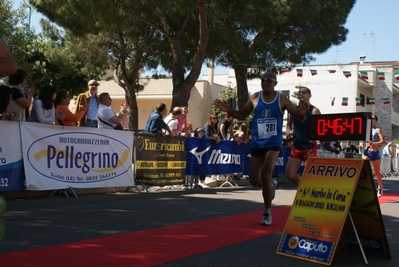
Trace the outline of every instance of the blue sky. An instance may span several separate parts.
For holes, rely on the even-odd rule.
[[[316,59],[311,65],[326,64],[331,64],[357,62],[361,54],[366,56],[365,61],[399,61],[399,36],[397,32],[398,13],[399,7],[399,0],[357,0],[356,4],[349,15],[345,25],[349,32],[347,36],[347,40],[339,46],[333,46],[323,54],[315,55]],[[39,20],[40,22],[41,15],[33,10],[31,18],[31,24],[36,30],[40,30]],[[219,74],[228,73],[228,68],[219,66],[215,68],[215,73]],[[21,0],[14,0],[14,6],[17,7],[23,1]],[[207,72],[205,64],[202,71],[203,75]]]

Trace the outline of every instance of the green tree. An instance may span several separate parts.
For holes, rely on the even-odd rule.
[[[134,18],[134,12],[140,12],[141,8],[135,9],[130,9],[121,1],[117,2],[108,0],[104,1],[69,1],[49,0],[45,1],[33,0],[29,2],[36,7],[38,11],[44,14],[53,22],[69,31],[74,38],[75,48],[78,54],[86,59],[94,67],[98,66],[98,71],[103,71],[107,69],[114,69],[113,77],[115,82],[125,90],[126,100],[129,106],[129,130],[138,130],[138,109],[137,105],[136,92],[142,88],[139,82],[140,75],[140,71],[148,66],[153,65],[157,45],[160,39],[159,34],[150,26]],[[107,58],[102,57],[102,63],[97,60],[95,56],[96,52],[106,56]],[[103,63],[107,64],[105,67]]]
[[[34,37],[33,31],[28,27],[28,17],[25,10],[22,6],[15,11],[12,7],[12,2],[9,0],[0,0],[0,35],[3,40],[12,54],[18,66],[24,66],[28,65],[28,60],[31,55],[31,41]]]
[[[238,96],[238,105],[241,109],[248,100],[248,94],[247,79],[258,77],[270,66],[303,63],[307,63],[313,60],[312,54],[325,52],[330,46],[339,44],[345,41],[348,30],[344,26],[348,15],[354,5],[355,0],[342,1],[338,0],[268,0],[260,1],[250,0],[234,1],[218,0],[219,7],[215,8],[216,16],[220,18],[217,23],[212,24],[213,32],[210,37],[210,43],[207,55],[221,63],[226,63],[232,67],[235,72]],[[247,70],[252,67],[251,73]]]
[[[52,84],[58,89],[67,89],[73,94],[81,93],[85,89],[88,77],[97,77],[104,72],[104,67],[100,70],[97,68],[92,68],[87,63],[82,56],[77,54],[73,46],[75,44],[73,39],[66,33],[62,32],[55,26],[44,20],[41,23],[42,33],[35,34],[35,28],[30,28],[29,13],[31,10],[26,3],[22,3],[18,10],[13,10],[11,1],[4,0],[0,0],[0,33],[14,57],[18,67],[27,70],[29,75],[28,80],[28,85],[35,85],[38,90],[45,85]],[[100,58],[95,50],[92,54]]]
[[[209,28],[209,23],[207,17],[207,13],[211,10],[213,5],[212,1],[198,0],[193,0],[189,1],[183,0],[170,2],[169,1],[152,1],[140,2],[141,14],[136,14],[137,18],[158,31],[162,36],[163,41],[157,49],[159,63],[164,69],[172,74],[172,79],[173,85],[171,110],[176,106],[188,106],[191,90],[194,86],[200,74],[203,61],[205,57],[205,52],[208,44]],[[130,7],[137,9],[136,3]]]

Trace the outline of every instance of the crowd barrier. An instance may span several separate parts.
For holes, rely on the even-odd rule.
[[[131,187],[139,183],[151,185],[167,185],[184,184],[186,175],[213,175],[237,173],[249,174],[250,160],[250,144],[238,144],[233,141],[222,141],[217,144],[213,141],[205,138],[164,137],[126,131],[120,131],[82,127],[71,127],[25,122],[18,122],[0,121],[0,133],[2,137],[0,141],[0,191],[43,190],[51,190],[75,188]],[[279,175],[284,174],[290,151],[288,147],[284,147],[281,152],[272,175]],[[323,157],[330,156],[324,152],[320,152],[319,156]],[[297,172],[302,173],[303,166]],[[398,166],[397,159],[393,166]]]

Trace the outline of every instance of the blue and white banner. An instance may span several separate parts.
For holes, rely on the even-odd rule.
[[[245,143],[239,145],[235,142],[222,140],[217,144],[212,140],[204,138],[190,137],[186,139],[186,175],[201,175],[224,174],[244,172],[244,174],[249,174],[250,150],[250,145]]]
[[[22,155],[21,136],[20,132],[19,123],[11,121],[0,120],[0,187],[0,191],[17,191],[24,190],[24,179],[23,160]]]
[[[250,144],[246,143],[242,143],[239,145],[234,141],[225,141],[223,140],[217,144],[212,140],[201,138],[191,137],[193,138],[187,138],[186,145],[186,158],[187,162],[186,167],[186,175],[210,175],[221,174],[238,173],[242,172],[246,175],[249,175],[250,161]],[[291,149],[287,147],[283,147],[277,160],[276,165],[273,171],[273,175],[284,175]],[[304,165],[302,164],[297,173],[302,173],[303,171]]]
[[[85,127],[67,127],[37,123],[20,122],[21,129],[23,156],[26,175],[26,190],[47,190],[62,189],[70,187],[75,188],[90,188],[124,186],[134,186],[132,166],[133,132],[101,129],[96,129]]]

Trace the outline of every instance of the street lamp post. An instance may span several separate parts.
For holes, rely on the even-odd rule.
[[[31,28],[31,13],[32,9],[31,6],[28,6],[29,10],[29,18],[28,25],[30,31]]]

